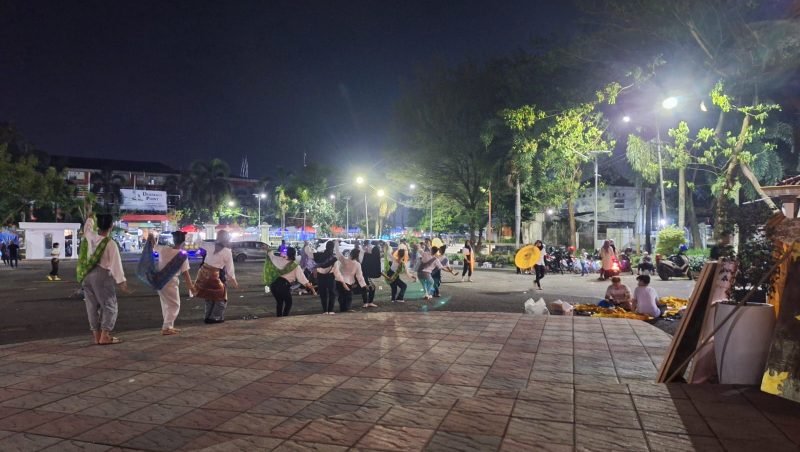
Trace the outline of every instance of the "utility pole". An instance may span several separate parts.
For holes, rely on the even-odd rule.
[[[430,195],[430,237],[432,241],[433,239],[433,193],[431,190]]]
[[[594,155],[594,164],[595,180],[594,186],[595,192],[594,221],[594,225],[592,250],[596,249],[598,242],[598,231],[599,227],[598,222],[598,192],[599,178],[598,163],[597,152]]]
[[[346,237],[350,238],[349,237],[349,202],[350,198],[349,196],[345,198],[346,204],[346,226],[345,231]]]
[[[520,249],[521,215],[521,191],[519,179],[519,176],[517,176],[516,181],[516,189],[515,212],[515,245],[516,249]]]
[[[368,204],[367,193],[365,190],[365,216],[366,234],[365,238],[369,239],[369,227],[368,208]]]
[[[666,221],[667,216],[665,196],[664,181],[663,171],[662,156],[662,147],[660,133],[660,128],[657,118],[656,120],[657,142],[657,147],[659,170],[659,180],[661,200],[661,218]],[[661,224],[661,221],[658,222]]]

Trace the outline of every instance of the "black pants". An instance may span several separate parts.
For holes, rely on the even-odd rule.
[[[51,269],[50,276],[58,276],[59,268],[59,259],[57,258],[52,258],[51,261]]]
[[[276,302],[276,317],[289,316],[293,302],[291,292],[291,285],[284,277],[278,277],[270,286],[270,290],[275,298]]]
[[[365,277],[365,281],[367,285],[366,289],[361,292],[363,304],[369,304],[373,303],[375,296],[375,287],[370,278]]]
[[[18,267],[18,256],[16,255],[10,255],[9,258],[9,262],[12,268],[13,267]]]
[[[464,275],[468,275],[470,278],[472,275],[472,268],[471,261],[467,259],[464,260],[464,261],[462,273],[462,279]]]
[[[404,300],[404,296],[407,286],[405,282],[398,276],[395,280],[390,283],[391,293],[391,297],[392,301],[400,300]],[[390,270],[387,274],[390,277],[395,273]],[[397,292],[399,288],[399,293]]]
[[[434,283],[434,287],[433,285],[434,291],[433,296],[435,297],[439,297],[440,293],[439,289],[441,284],[441,270],[437,268],[437,269],[432,272],[431,275],[433,279]]]
[[[338,282],[337,283],[339,310],[341,312],[349,312],[352,302],[353,292],[354,288],[346,287],[344,283]]]
[[[327,274],[318,274],[318,289],[321,301],[323,312],[334,312],[334,309],[336,298],[335,279],[333,273]]]
[[[534,283],[536,284],[538,288],[542,288],[541,287],[540,281],[545,277],[545,267],[542,265],[535,265],[534,267],[535,275],[535,279]]]

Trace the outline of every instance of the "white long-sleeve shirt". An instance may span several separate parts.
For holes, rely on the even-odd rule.
[[[174,258],[179,254],[184,251],[180,249],[175,249],[174,247],[163,245],[155,245],[155,251],[159,253],[158,269],[161,270]],[[175,282],[179,281],[179,275],[190,270],[190,265],[188,259],[186,259],[178,272],[174,277]]]
[[[307,285],[308,281],[304,273],[302,268],[298,265],[293,271],[287,273],[280,276],[285,279],[290,283],[292,283],[296,281],[303,285]],[[289,260],[281,256],[275,256],[270,254],[268,257],[270,258],[272,262],[277,268],[282,269],[286,267],[290,262]]]
[[[421,261],[419,269],[420,272],[430,273],[437,269],[442,269],[444,268],[442,264],[439,259],[431,255],[430,251],[424,251],[421,257]]]
[[[235,269],[231,249],[226,247],[218,252],[215,252],[216,246],[214,243],[203,247],[206,251],[206,256],[203,264],[219,269],[225,269],[227,277],[235,280]]]
[[[397,273],[399,269],[401,264],[398,260],[394,259],[392,259],[390,266],[390,271],[394,273]],[[408,265],[404,265],[404,269],[405,273],[409,278],[413,278],[413,276],[408,267]]]
[[[338,242],[334,248],[334,252],[338,260],[338,265],[335,266],[334,270],[335,280],[350,285],[354,285],[357,281],[360,287],[365,287],[366,283],[364,279],[360,262],[346,257],[339,251]]]
[[[112,238],[106,247],[98,265],[102,268],[108,270],[117,284],[120,284],[126,281],[125,277],[118,245]],[[93,218],[88,218],[84,225],[84,239],[87,240],[88,248],[88,255],[91,256],[99,244],[105,237],[98,234],[94,231],[95,225]]]

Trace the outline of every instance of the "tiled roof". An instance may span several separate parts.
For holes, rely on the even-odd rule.
[[[785,179],[777,183],[776,186],[800,186],[800,175],[796,175]]]

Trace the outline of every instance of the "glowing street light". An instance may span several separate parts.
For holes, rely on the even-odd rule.
[[[356,184],[361,185],[363,185],[365,183],[365,179],[361,176],[358,176],[356,179]]]
[[[547,215],[552,215],[554,214],[554,210],[552,208],[548,208],[550,209],[547,209]]]
[[[331,194],[329,197],[330,199],[335,201],[336,197],[334,194]]]
[[[235,201],[231,200],[230,199],[227,203],[228,206],[232,208],[233,207],[235,206]]]
[[[385,191],[382,189],[378,189],[376,193],[378,197],[381,197],[385,196]]]
[[[412,183],[409,186],[409,187],[411,190],[415,190],[416,188],[416,184]]]
[[[670,110],[678,106],[678,98],[676,97],[668,97],[662,101],[662,107],[665,109]]]
[[[628,123],[631,121],[631,117],[627,115],[625,116],[623,116],[622,119],[623,122]]]

